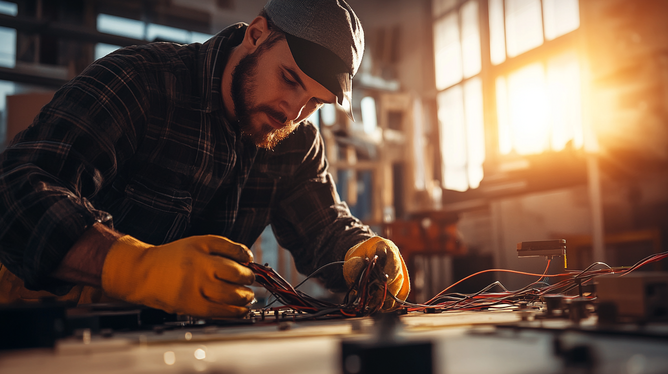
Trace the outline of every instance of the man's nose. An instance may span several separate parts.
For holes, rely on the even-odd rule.
[[[303,110],[309,101],[309,97],[304,93],[292,93],[294,94],[284,96],[281,105],[282,109],[287,117],[287,120],[295,121],[300,117]]]

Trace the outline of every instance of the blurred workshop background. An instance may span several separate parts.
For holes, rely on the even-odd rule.
[[[579,269],[595,261],[605,261],[612,266],[630,265],[649,254],[668,249],[668,0],[349,0],[365,27],[367,50],[353,85],[354,123],[330,104],[312,116],[325,139],[330,168],[341,195],[356,216],[397,243],[406,257],[413,279],[413,300],[423,301],[455,281],[478,270],[494,267],[543,272],[545,259],[517,259],[516,243],[530,240],[567,239],[568,269]],[[266,0],[1,0],[0,5],[0,150],[4,149],[60,87],[96,59],[123,46],[158,41],[185,43],[202,42],[228,25],[237,21],[251,22]],[[258,262],[269,263],[294,284],[304,277],[296,273],[288,252],[279,248],[268,229],[254,247]],[[525,279],[488,274],[461,285],[461,291],[475,291],[497,278],[510,288],[523,287]],[[325,293],[312,283],[306,292],[319,297]],[[555,260],[550,271],[562,270],[565,264]]]

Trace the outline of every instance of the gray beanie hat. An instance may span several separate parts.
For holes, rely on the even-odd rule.
[[[364,34],[360,21],[350,6],[344,0],[270,0],[265,6],[265,11],[274,24],[286,33],[286,38],[294,59],[302,71],[337,96],[337,102],[352,120],[352,105],[351,100],[352,80],[360,65],[364,51]]]

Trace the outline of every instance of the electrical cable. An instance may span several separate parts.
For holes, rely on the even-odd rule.
[[[356,283],[349,289],[342,304],[336,304],[316,299],[297,289],[302,284],[326,267],[344,263],[342,260],[324,265],[312,273],[296,287],[291,286],[286,280],[270,267],[254,263],[249,264],[249,268],[255,273],[257,282],[270,292],[277,299],[264,308],[275,311],[287,308],[300,312],[310,313],[314,317],[324,314],[338,314],[349,317],[373,314],[380,310],[383,298],[380,303],[374,301],[371,296],[371,289],[383,290],[384,295],[387,291],[387,279],[377,266],[378,255],[371,259],[366,259],[366,267],[361,271]],[[267,308],[277,300],[281,302],[283,306]]]
[[[436,308],[445,311],[462,311],[496,309],[516,309],[520,306],[540,301],[543,296],[550,294],[560,294],[567,298],[578,297],[565,295],[570,291],[587,283],[599,276],[608,274],[624,276],[648,264],[668,258],[668,252],[660,252],[646,257],[629,267],[614,268],[603,262],[594,262],[583,270],[565,272],[558,274],[548,274],[551,258],[547,262],[547,266],[542,274],[504,269],[486,269],[467,276],[449,286],[423,304],[399,300],[395,295],[387,294],[387,278],[376,265],[378,258],[366,259],[366,266],[360,273],[356,281],[347,292],[341,305],[316,299],[297,289],[302,284],[326,267],[343,264],[343,260],[327,264],[315,271],[304,280],[294,287],[270,267],[252,263],[248,266],[256,273],[256,280],[284,305],[270,310],[290,309],[306,314],[292,317],[296,319],[303,319],[329,317],[352,317],[370,315],[380,311],[387,296],[394,299],[397,304],[408,311],[423,311],[429,308]],[[471,294],[457,293],[447,293],[452,288],[473,277],[490,272],[499,272],[538,277],[538,279],[517,290],[509,291],[501,282],[496,281]],[[563,278],[550,285],[545,279]],[[500,288],[501,291],[491,292],[494,288]],[[591,295],[579,295],[590,298],[595,298]],[[374,298],[374,294],[383,296]],[[595,269],[598,265],[604,268]]]

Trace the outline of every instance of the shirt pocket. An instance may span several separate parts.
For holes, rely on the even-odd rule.
[[[114,218],[114,225],[117,230],[150,244],[159,245],[182,238],[189,227],[192,209],[192,197],[188,191],[155,186],[137,182],[132,182],[126,185],[123,196],[118,199],[110,206],[109,211]]]

